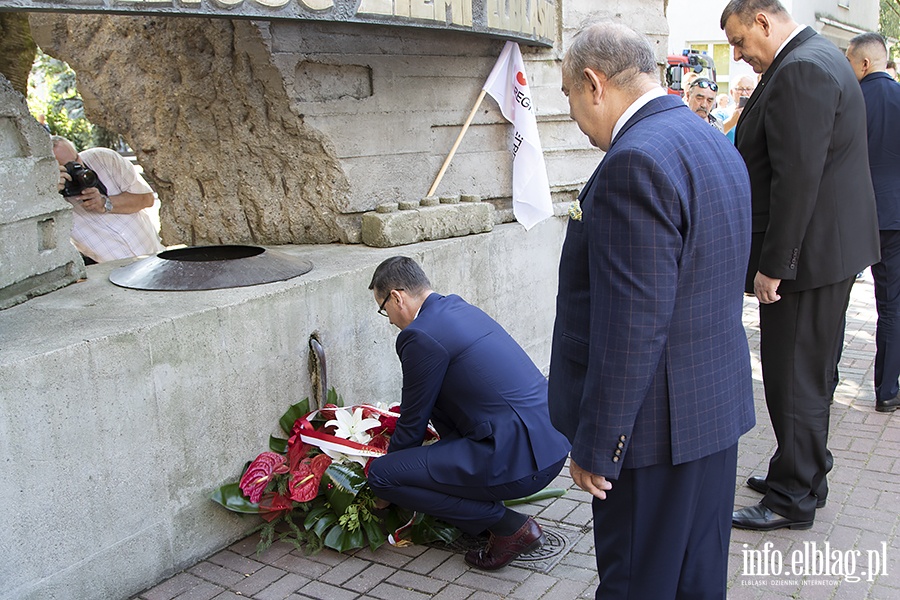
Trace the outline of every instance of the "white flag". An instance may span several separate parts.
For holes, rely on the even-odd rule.
[[[497,102],[504,117],[514,125],[513,148],[513,207],[515,217],[527,230],[553,214],[548,178],[540,142],[535,114],[522,59],[518,44],[507,41],[499,58],[483,87]]]

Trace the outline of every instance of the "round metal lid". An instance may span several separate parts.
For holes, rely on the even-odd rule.
[[[309,272],[313,267],[311,262],[285,253],[256,246],[227,245],[188,247],[165,251],[113,270],[108,277],[111,282],[121,287],[144,290],[171,291],[207,290],[249,286],[286,280]]]

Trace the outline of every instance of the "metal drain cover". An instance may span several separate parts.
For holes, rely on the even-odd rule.
[[[549,572],[580,539],[585,535],[584,531],[573,528],[562,528],[556,525],[550,526],[541,524],[542,528],[547,540],[543,546],[533,553],[522,555],[510,563],[511,565],[543,573]],[[483,547],[487,541],[487,536],[476,537],[464,534],[454,542],[450,544],[435,543],[430,545],[463,554],[469,550]]]
[[[188,247],[165,251],[116,269],[110,273],[109,280],[117,286],[135,289],[158,291],[177,291],[206,290],[250,286],[286,280],[309,272],[313,267],[311,262],[285,253],[256,246],[228,245]]]

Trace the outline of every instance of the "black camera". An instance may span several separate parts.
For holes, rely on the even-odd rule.
[[[66,181],[64,187],[60,192],[64,197],[68,197],[78,195],[86,188],[96,188],[104,195],[108,195],[106,187],[99,179],[96,173],[92,170],[87,168],[81,164],[73,161],[70,161],[64,165],[67,172],[71,176],[71,181]]]

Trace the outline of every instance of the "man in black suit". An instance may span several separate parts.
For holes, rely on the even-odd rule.
[[[860,83],[866,106],[869,163],[877,204],[881,253],[881,261],[872,266],[878,317],[876,332],[876,354],[874,372],[877,412],[894,412],[900,405],[900,337],[900,229],[900,130],[900,85],[887,73],[887,51],[884,38],[876,33],[865,33],[852,38],[847,51],[847,57]]]
[[[731,0],[719,20],[734,51],[734,60],[743,60],[762,76],[738,121],[735,142],[750,173],[753,221],[751,250],[746,286],[760,301],[761,360],[767,405],[778,444],[766,477],[750,477],[748,486],[765,494],[760,503],[734,512],[733,526],[756,530],[811,528],[817,507],[825,504],[828,489],[826,476],[833,462],[827,443],[832,387],[844,317],[855,275],[879,259],[875,201],[868,164],[864,99],[849,64],[836,47],[809,27],[799,26],[777,0]]]

